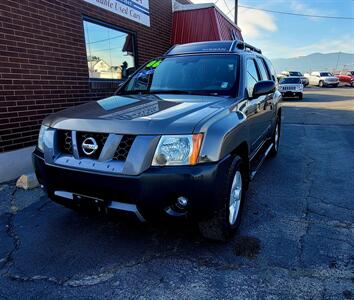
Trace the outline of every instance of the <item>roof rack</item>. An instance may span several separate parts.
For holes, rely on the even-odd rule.
[[[184,54],[207,53],[227,53],[236,52],[237,50],[252,51],[257,53],[262,54],[261,50],[251,45],[246,43],[241,40],[234,40],[211,41],[203,42],[199,42],[172,46],[165,54],[165,56],[168,56]]]
[[[244,50],[248,50],[256,52],[260,54],[262,54],[262,51],[260,49],[253,46],[240,40],[238,40],[236,46],[237,49]]]

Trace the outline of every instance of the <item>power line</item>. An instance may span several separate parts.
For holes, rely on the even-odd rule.
[[[126,34],[123,34],[118,36],[110,38],[109,38],[98,40],[91,42],[87,43],[89,44],[93,44],[102,42],[106,41],[110,41],[111,40],[120,38],[126,36]]]
[[[233,9],[230,9],[226,1],[227,0],[223,0],[224,3],[228,11],[226,15],[230,15],[228,14],[232,13]],[[218,0],[214,3],[214,4],[218,2]]]
[[[335,16],[315,15],[309,14],[303,14],[287,12],[282,11],[278,11],[266,9],[257,8],[248,6],[240,5],[238,6],[244,8],[249,9],[263,11],[274,13],[290,15],[296,16],[311,17],[318,18],[335,19],[350,20],[354,20],[354,18],[353,17]],[[229,11],[231,11],[230,9]]]

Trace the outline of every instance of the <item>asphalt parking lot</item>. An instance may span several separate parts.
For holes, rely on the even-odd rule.
[[[108,220],[100,216],[76,213],[53,203],[38,189],[30,191],[16,190],[13,183],[0,184],[0,299],[45,299],[85,298],[104,299],[110,298],[195,299],[227,298],[240,299],[354,299],[354,88],[344,87],[340,88],[308,88],[302,101],[289,99],[284,102],[282,135],[279,155],[275,159],[267,160],[251,185],[239,234],[228,244],[211,243],[202,238],[194,226],[178,224],[141,224],[120,220]]]

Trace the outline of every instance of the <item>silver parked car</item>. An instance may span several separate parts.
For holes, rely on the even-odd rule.
[[[333,73],[327,72],[323,72],[315,71],[310,74],[309,79],[310,85],[313,85],[321,87],[329,86],[336,87],[339,85],[339,79],[336,77],[331,74]]]

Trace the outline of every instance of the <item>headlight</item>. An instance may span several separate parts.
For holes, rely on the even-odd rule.
[[[203,134],[196,134],[192,135],[168,135],[162,136],[155,152],[152,164],[154,166],[186,165],[195,165],[198,161],[199,154],[203,138]]]
[[[44,149],[44,137],[45,131],[49,128],[46,126],[42,125],[40,129],[38,140],[38,149],[42,151],[43,153]]]

